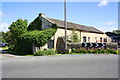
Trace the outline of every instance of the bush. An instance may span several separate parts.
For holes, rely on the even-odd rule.
[[[86,53],[93,54],[106,54],[104,53],[113,54],[118,54],[118,50],[106,49],[107,50],[102,49],[98,49],[96,50],[92,49],[88,50],[82,49],[77,49],[73,48],[71,52],[72,53],[76,53],[80,54],[78,53],[82,54],[80,53],[88,54]]]
[[[47,49],[49,50],[39,50],[33,54],[35,55],[33,56],[38,56],[49,55],[53,55],[57,53],[56,51],[52,49]]]
[[[14,49],[14,45],[9,45],[8,48],[8,50],[13,51]]]
[[[118,50],[107,49],[106,51],[109,53],[116,54],[118,54]]]

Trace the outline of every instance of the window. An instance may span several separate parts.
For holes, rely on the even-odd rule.
[[[90,42],[90,37],[88,37],[88,42]]]
[[[102,42],[102,37],[100,37],[100,42]]]
[[[54,48],[54,40],[50,40],[48,43],[48,49],[50,49]]]
[[[85,35],[83,38],[83,42],[86,43],[86,40],[87,42]]]
[[[107,40],[108,39],[104,38],[104,42],[107,42]]]

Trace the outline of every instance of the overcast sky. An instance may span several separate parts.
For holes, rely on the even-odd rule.
[[[118,2],[108,2],[107,0],[103,0],[99,2],[67,2],[67,21],[88,26],[91,26],[96,28],[104,32],[111,31],[117,29],[118,29]],[[38,15],[40,13],[44,13],[46,17],[48,17],[63,20],[64,18],[64,7],[63,9],[64,3],[62,2],[2,2],[2,10],[0,12],[0,18],[2,18],[2,22],[0,23],[1,31],[8,31],[8,27],[12,22],[17,20],[18,19],[27,19],[29,23],[30,22],[33,21]],[[0,4],[1,6],[1,2]]]

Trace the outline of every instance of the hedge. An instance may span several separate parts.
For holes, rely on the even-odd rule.
[[[53,49],[50,49],[46,50],[39,50],[33,54],[35,55],[33,56],[40,56],[47,55],[51,55],[58,54],[56,53],[58,52]]]
[[[84,54],[88,53],[91,54],[118,54],[118,50],[106,49],[95,49],[97,50],[92,49],[88,50],[84,49],[75,49],[73,48],[71,52],[71,54],[74,53],[79,53],[77,54],[81,53],[85,53]]]

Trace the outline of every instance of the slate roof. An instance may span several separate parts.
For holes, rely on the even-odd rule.
[[[120,37],[120,34],[116,34],[111,32],[107,32],[104,34],[107,34],[109,36],[116,36]]]
[[[75,29],[83,31],[91,32],[103,34],[103,32],[93,27],[89,27],[89,26],[82,25],[70,22],[67,22],[67,29]],[[64,21],[56,19],[48,18],[46,19],[53,23],[57,24],[59,27],[60,28],[64,28]]]

